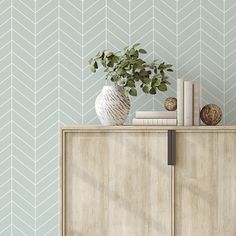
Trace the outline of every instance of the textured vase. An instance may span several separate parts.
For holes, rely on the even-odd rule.
[[[129,113],[130,109],[130,99],[123,94],[121,90],[118,86],[104,86],[101,92],[97,97],[95,103],[95,109],[98,117],[102,125],[123,125]]]

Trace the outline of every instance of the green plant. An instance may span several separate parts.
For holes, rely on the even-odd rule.
[[[117,85],[122,87],[124,92],[126,95],[137,96],[137,90],[136,88],[137,84],[141,87],[143,92],[147,94],[155,95],[158,91],[166,91],[169,84],[168,78],[165,73],[166,71],[170,72],[174,71],[171,69],[172,65],[164,63],[158,64],[156,59],[152,63],[148,63],[141,58],[140,55],[148,53],[142,48],[138,48],[140,44],[134,44],[133,46],[124,48],[124,53],[119,53],[121,52],[116,53],[105,50],[97,53],[97,55],[89,60],[90,67],[91,71],[95,73],[97,71],[99,62],[104,68],[105,76],[107,80],[109,79]]]

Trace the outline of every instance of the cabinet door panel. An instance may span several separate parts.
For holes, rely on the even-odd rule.
[[[226,236],[236,236],[236,133],[225,133],[221,132],[201,133],[177,133],[177,156],[174,179],[175,185],[175,236],[195,236],[203,235]]]
[[[171,236],[171,167],[167,165],[167,133],[163,132],[157,133],[153,132],[113,132],[90,133],[68,132],[65,139],[64,176],[64,235],[69,236],[159,236]]]

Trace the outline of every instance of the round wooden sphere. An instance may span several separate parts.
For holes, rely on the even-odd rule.
[[[171,111],[175,111],[177,108],[177,99],[174,97],[169,97],[165,99],[164,106],[166,110]]]
[[[222,117],[222,111],[220,107],[214,104],[208,104],[203,107],[200,113],[200,117],[204,124],[205,123],[206,125],[210,125],[212,126],[216,125],[221,121]]]

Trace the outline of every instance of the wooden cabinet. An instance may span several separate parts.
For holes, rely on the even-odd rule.
[[[174,182],[175,190],[174,194],[175,222],[175,235],[180,236],[197,236],[201,235],[218,236],[236,236],[236,132],[226,130],[222,132],[183,132],[177,133],[177,156],[175,168]]]
[[[141,236],[167,236],[171,235],[171,169],[167,164],[167,131],[159,131],[131,129],[124,129],[120,130],[103,128],[98,130],[94,129],[87,130],[85,129],[69,132],[63,132],[64,155],[63,162],[64,171],[63,180],[64,193],[63,200],[63,218],[64,224],[63,229],[64,235],[71,236]]]
[[[236,236],[236,127],[212,127],[186,128],[176,127],[176,166],[167,165],[168,130],[174,127],[106,127],[81,126],[62,129],[62,236],[193,236],[197,235]]]

